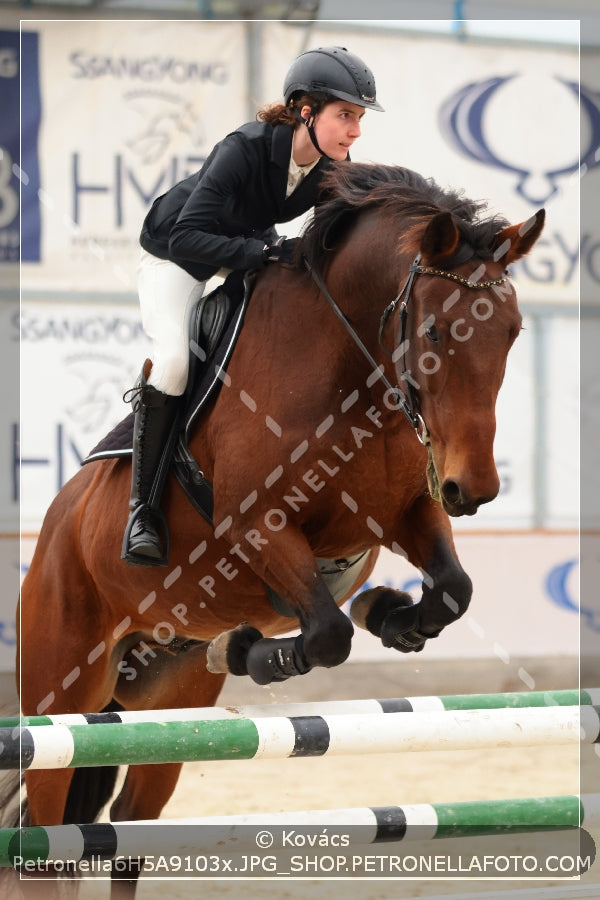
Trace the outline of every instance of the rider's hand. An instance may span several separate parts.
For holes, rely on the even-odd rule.
[[[281,262],[291,264],[295,263],[295,250],[298,239],[288,239],[284,236],[279,238],[275,244],[271,245],[265,245],[263,255],[265,263],[272,262]]]

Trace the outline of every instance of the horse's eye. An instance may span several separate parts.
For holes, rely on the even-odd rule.
[[[435,325],[432,325],[426,329],[425,334],[429,340],[435,343],[439,343],[440,339],[440,334],[438,330]]]

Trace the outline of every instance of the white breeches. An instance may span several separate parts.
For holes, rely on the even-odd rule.
[[[142,249],[138,272],[138,288],[143,328],[152,342],[152,369],[147,382],[162,392],[174,396],[180,396],[185,390],[188,372],[189,338],[189,320],[193,305],[202,295],[207,282],[196,280],[175,263],[157,258]]]

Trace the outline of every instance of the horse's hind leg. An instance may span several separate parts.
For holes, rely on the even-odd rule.
[[[115,692],[116,698],[124,707],[131,709],[152,709],[214,706],[225,680],[225,675],[211,675],[206,669],[206,644],[201,644],[175,656],[159,649],[149,666],[145,667],[138,663],[137,677],[131,681],[120,681]],[[182,764],[171,764],[134,765],[129,767],[121,792],[112,805],[110,813],[112,821],[133,821],[141,819],[157,819],[175,790]],[[142,861],[139,866],[134,863],[128,870],[113,873],[111,900],[132,898]],[[127,668],[131,668],[132,658],[128,657]]]
[[[121,792],[111,806],[110,817],[112,822],[129,822],[141,819],[156,819],[174,792],[183,764],[152,764],[152,765],[129,766]],[[141,849],[139,859],[131,858],[124,864],[112,867],[111,900],[131,900],[134,895],[139,875],[143,868],[144,860]]]
[[[28,816],[32,825],[45,825],[62,823],[69,790],[74,774],[74,769],[47,770],[26,771],[25,780],[27,792],[27,800]]]
[[[189,707],[209,707],[215,704],[226,676],[210,674],[206,668],[206,643],[201,643],[176,655],[158,649],[150,665],[146,666],[138,664],[137,677],[131,681],[119,681],[115,693],[115,698],[125,709],[143,709],[147,710]],[[174,791],[182,764],[131,765],[121,792],[111,807],[111,820],[116,821],[157,818]],[[132,657],[126,657],[127,668],[131,668]]]
[[[119,822],[146,819],[157,819],[168,801],[174,792],[182,766],[181,762],[180,763],[160,764],[130,766],[121,791],[111,806],[110,813],[111,821]]]
[[[39,822],[43,819],[44,822],[62,822],[63,813],[74,774],[73,769],[47,771],[37,770],[26,772],[24,776],[27,790],[27,808],[26,821]],[[51,866],[47,868],[43,863],[38,872],[27,869],[18,869],[19,889],[5,895],[16,900],[76,900],[78,893],[77,882],[71,878],[62,878],[60,870],[55,871]],[[0,885],[0,897],[5,896]]]
[[[44,628],[39,628],[40,636],[35,638],[30,633],[22,640],[23,674],[20,690],[23,714],[28,715],[39,714],[40,698],[56,693],[54,697],[42,711],[47,714],[70,712],[92,712],[102,710],[111,699],[115,679],[108,653],[95,662],[93,670],[88,674],[82,666],[80,676],[67,690],[62,690],[63,678],[70,672],[75,671],[82,659],[82,651],[71,650],[64,641],[63,667],[58,659],[47,659],[45,684],[40,666],[32,665],[35,658],[41,659]],[[29,817],[32,825],[55,825],[63,823],[70,789],[74,773],[73,769],[54,769],[49,771],[29,770],[25,773]],[[92,795],[89,790],[83,791],[76,806],[80,823],[93,821],[99,811],[96,800],[107,792],[100,785],[100,791]],[[90,646],[95,646],[100,642],[93,632]],[[110,769],[103,767],[103,772],[110,778]],[[93,776],[97,783],[98,772]]]
[[[48,770],[28,770],[25,774],[29,818],[32,825],[51,825],[62,824],[68,811],[68,797],[74,775],[74,769],[54,769]],[[56,690],[56,696],[43,711],[47,714],[69,712],[93,712],[103,709],[110,700],[114,678],[111,678],[109,660],[106,659],[103,668],[97,660],[93,677],[84,678],[83,674],[67,691]],[[102,766],[102,778],[108,778],[107,787],[99,784],[99,773],[95,771],[90,783],[94,780],[100,792],[92,794],[89,789],[82,792],[76,804],[78,823],[92,822],[99,811],[96,800],[112,788],[110,769]],[[26,675],[24,666],[21,694],[23,714],[29,715],[38,713],[39,700],[43,695],[41,677]],[[23,657],[31,673],[31,661],[35,654],[35,645],[29,642]],[[81,659],[81,653],[70,658],[65,652],[65,674],[74,669],[75,661]],[[53,683],[52,672],[57,670],[48,662],[46,692]]]

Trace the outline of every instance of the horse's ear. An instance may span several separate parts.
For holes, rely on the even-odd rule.
[[[545,210],[541,209],[529,219],[517,225],[509,226],[496,234],[493,244],[494,260],[501,262],[505,265],[509,265],[528,253],[539,237],[543,229],[545,218]]]
[[[458,247],[460,235],[450,212],[442,212],[435,215],[429,222],[422,237],[420,250],[423,263],[431,265],[441,264],[452,256]]]

